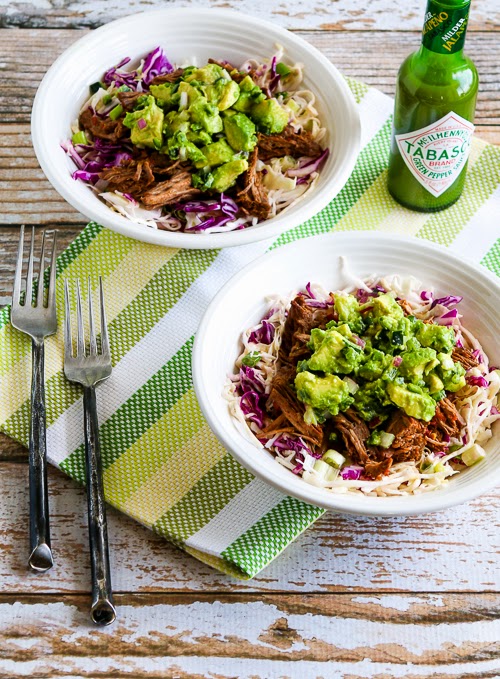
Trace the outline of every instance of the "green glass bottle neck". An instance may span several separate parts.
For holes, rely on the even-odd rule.
[[[462,52],[465,40],[470,8],[471,0],[428,0],[422,35],[422,48],[437,55],[451,56]]]

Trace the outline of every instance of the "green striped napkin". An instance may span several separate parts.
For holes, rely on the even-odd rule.
[[[442,213],[430,214],[413,213],[397,205],[386,191],[386,172],[393,101],[382,93],[353,80],[349,81],[362,118],[362,149],[354,173],[336,199],[317,216],[277,239],[223,251],[197,251],[166,249],[128,239],[91,223],[58,259],[58,276],[71,279],[90,276],[95,290],[98,274],[103,274],[114,370],[111,378],[98,389],[98,400],[106,498],[111,504],[208,564],[244,579],[255,575],[322,514],[322,510],[289,498],[251,476],[219,444],[202,417],[191,383],[191,353],[194,335],[204,310],[219,288],[245,264],[272,248],[299,238],[335,230],[376,230],[410,234],[436,241],[480,262],[500,275],[500,245],[498,219],[500,204],[500,149],[474,139],[465,191],[460,201]],[[62,362],[62,322],[57,335],[46,342],[46,376],[49,460],[81,483],[84,478],[84,450],[81,391],[65,381]],[[26,445],[28,440],[31,360],[29,339],[10,328],[8,307],[0,313],[0,426],[5,433]],[[57,292],[59,319],[63,318],[63,289],[60,281]]]

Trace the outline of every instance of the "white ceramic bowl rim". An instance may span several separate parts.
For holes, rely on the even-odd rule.
[[[77,210],[91,219],[126,236],[156,244],[194,249],[207,249],[240,245],[277,236],[284,231],[307,220],[326,206],[344,185],[352,171],[358,154],[361,134],[359,114],[352,95],[342,75],[324,55],[300,37],[269,22],[231,10],[184,8],[158,9],[127,16],[100,27],[72,44],[53,64],[41,82],[34,101],[31,122],[33,146],[42,169],[54,188]],[[84,193],[70,177],[68,160],[58,145],[69,135],[69,127],[83,102],[82,95],[90,83],[86,81],[78,84],[79,64],[89,60],[89,54],[94,54],[115,39],[133,29],[140,32],[142,25],[149,27],[153,42],[161,41],[161,37],[153,32],[160,26],[181,25],[196,21],[211,25],[235,27],[238,31],[244,26],[262,36],[262,40],[284,44],[289,57],[294,58],[294,49],[306,57],[321,74],[324,91],[319,93],[319,100],[334,101],[338,114],[338,147],[342,147],[341,155],[335,158],[335,147],[325,163],[317,185],[304,200],[268,221],[254,227],[221,234],[191,234],[158,230],[134,223],[109,208],[84,185]],[[65,89],[71,88],[74,78],[79,88],[79,95],[70,96],[63,114],[58,109],[61,104],[61,82],[67,81]],[[66,137],[56,139],[52,128],[60,115],[64,115],[64,126],[68,131]],[[128,51],[133,60],[145,53],[133,53],[138,47],[131,46]],[[102,63],[101,73],[112,65],[112,56]],[[306,83],[311,72],[311,66],[305,72]],[[224,50],[221,43],[212,49]],[[165,36],[162,45],[168,49]]]
[[[243,466],[256,475],[285,493],[309,503],[341,512],[377,516],[411,515],[440,510],[470,500],[494,487],[497,483],[493,462],[490,469],[475,467],[460,473],[461,477],[473,470],[480,469],[471,481],[456,487],[452,478],[447,487],[415,496],[381,498],[335,494],[308,484],[271,459],[265,470],[255,453],[266,454],[241,435],[234,426],[226,425],[227,418],[220,413],[229,411],[222,395],[223,379],[216,388],[209,380],[213,380],[214,374],[207,376],[206,363],[208,356],[205,352],[213,351],[213,340],[226,335],[221,324],[221,308],[230,309],[229,291],[243,290],[253,271],[263,275],[264,268],[279,270],[274,264],[279,260],[291,259],[294,251],[301,251],[305,262],[314,250],[321,252],[334,247],[341,254],[344,243],[358,247],[359,251],[366,250],[375,242],[391,251],[399,245],[408,249],[417,260],[433,253],[443,264],[443,268],[454,266],[465,274],[477,276],[477,285],[484,291],[489,290],[497,308],[500,304],[500,285],[498,279],[484,268],[465,260],[442,246],[416,238],[377,233],[353,232],[321,235],[298,241],[274,250],[248,265],[226,283],[213,300],[205,313],[196,336],[193,353],[193,378],[196,395],[205,418],[219,440]],[[236,347],[235,329],[231,329],[231,342],[225,342],[221,350],[234,362],[237,352],[232,349]],[[500,470],[500,457],[498,427],[494,439],[496,449],[489,454],[495,459],[496,468]],[[500,332],[498,319],[494,318],[495,332]],[[244,328],[239,328],[237,334],[237,340]],[[216,399],[218,388],[221,398]],[[322,279],[312,279],[320,284]],[[268,294],[273,294],[275,290],[268,290]]]

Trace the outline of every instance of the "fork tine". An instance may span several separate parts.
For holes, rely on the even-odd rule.
[[[78,278],[76,282],[77,298],[77,346],[76,357],[85,357],[85,342],[83,322],[82,307],[81,296],[80,283]]]
[[[33,267],[34,251],[35,231],[35,227],[32,227],[31,239],[29,259],[28,264],[28,268],[26,282],[26,289],[25,306],[32,306],[33,275]]]
[[[19,240],[15,274],[13,290],[12,297],[12,306],[19,306],[20,302],[21,287],[22,277],[23,259],[24,241],[24,225],[22,225],[20,229],[20,236]]]
[[[101,336],[101,352],[104,356],[109,357],[110,355],[109,339],[108,335],[105,309],[104,302],[103,285],[102,278],[100,275],[99,280],[100,304],[100,314]]]
[[[38,307],[42,307],[44,304],[44,275],[45,267],[46,245],[46,240],[45,231],[43,231],[42,236],[42,244],[38,276],[38,286],[36,304]]]
[[[57,241],[57,231],[53,230],[53,236],[50,267],[49,287],[48,292],[48,309],[55,309],[55,299],[56,277],[56,263]]]
[[[97,347],[95,333],[94,325],[93,308],[92,296],[91,279],[89,275],[88,280],[88,296],[89,318],[89,336],[90,356],[97,356]]]
[[[64,360],[71,359],[73,354],[72,343],[71,318],[70,301],[69,286],[67,278],[64,284],[65,310],[64,333],[64,352],[65,350]]]

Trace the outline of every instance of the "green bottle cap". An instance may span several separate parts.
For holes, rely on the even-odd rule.
[[[428,0],[427,10],[424,22],[422,42],[423,46],[429,50],[441,54],[453,54],[463,49],[470,8],[470,0],[466,2],[458,2],[451,0]]]

